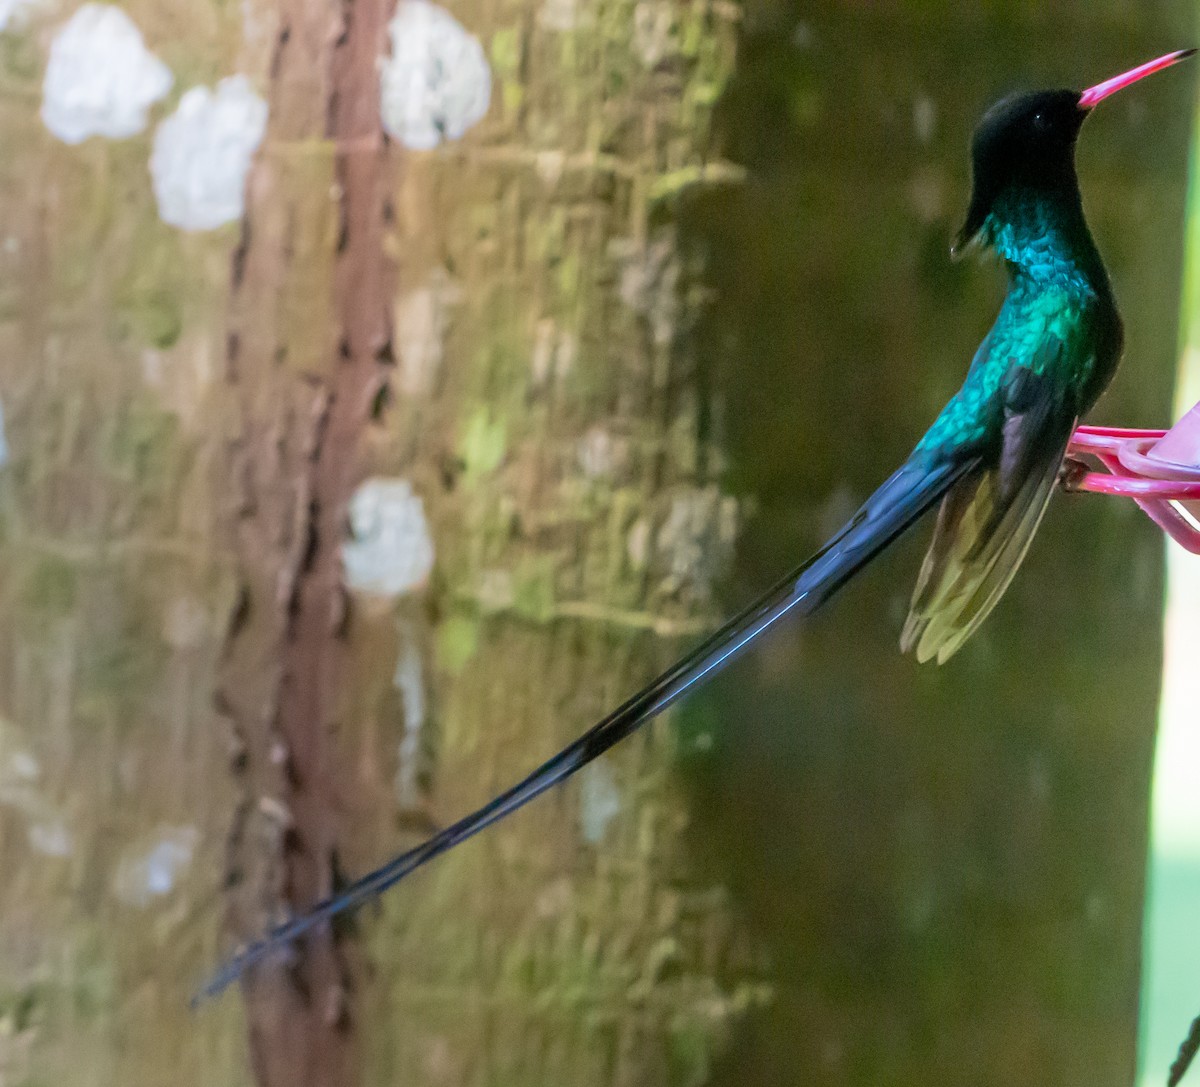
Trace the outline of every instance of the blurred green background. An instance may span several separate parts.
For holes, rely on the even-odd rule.
[[[816,622],[786,631],[681,715],[685,729],[713,744],[693,764],[707,862],[737,891],[778,965],[777,996],[748,1045],[736,1049],[724,1082],[1131,1082],[1149,775],[1160,680],[1161,544],[1128,504],[1077,499],[1056,501],[1019,582],[974,643],[942,672],[919,671],[894,651],[920,541],[889,555]],[[997,94],[1015,87],[1080,84],[1193,34],[1188,10],[1019,6],[861,9],[771,6],[752,17],[727,108],[734,149],[751,173],[746,187],[698,214],[696,230],[717,256],[712,366],[727,377],[731,477],[761,504],[739,557],[739,600],[790,556],[811,549],[901,457],[954,385],[1000,294],[999,270],[945,259],[967,190],[965,148],[973,120]],[[1079,170],[1090,222],[1111,271],[1129,333],[1124,367],[1093,421],[1139,426],[1168,418],[1178,357],[1179,274],[1192,88],[1186,77],[1093,117],[1080,139]],[[1153,968],[1145,1038],[1148,1081],[1159,1082],[1195,1008],[1195,972],[1187,968],[1197,882],[1194,851],[1157,860],[1151,943]],[[1194,626],[1171,645],[1176,662],[1196,659]],[[1194,731],[1194,698],[1174,720]]]

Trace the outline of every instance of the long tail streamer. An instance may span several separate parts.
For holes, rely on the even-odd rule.
[[[216,995],[254,964],[328,920],[377,896],[420,867],[513,812],[584,767],[735,659],[754,639],[790,613],[809,614],[936,502],[956,480],[976,465],[972,462],[918,468],[910,462],[894,474],[828,544],[654,681],[517,784],[415,848],[401,854],[294,919],[282,924],[229,959],[196,994],[193,1005]]]

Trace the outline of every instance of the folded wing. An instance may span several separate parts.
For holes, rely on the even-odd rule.
[[[934,659],[943,664],[963,645],[997,604],[1023,560],[1051,497],[1065,449],[1075,422],[1074,407],[1056,362],[1061,358],[1063,342],[1053,337],[1029,366],[1014,367],[1002,385],[1004,415],[1000,449],[992,467],[959,480],[942,501],[933,540],[922,565],[900,646],[923,662]]]

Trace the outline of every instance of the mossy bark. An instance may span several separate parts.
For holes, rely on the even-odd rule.
[[[224,17],[202,8],[166,17],[144,3],[131,12],[185,86],[228,73],[240,57],[271,102],[271,127],[251,180],[244,230],[185,237],[158,222],[145,170],[149,139],[59,147],[37,121],[38,40],[52,24],[4,41],[5,129],[2,401],[11,456],[3,471],[2,682],[6,883],[5,1013],[15,1042],[4,1073],[61,1082],[244,1082],[250,1072],[235,999],[190,1017],[186,996],[217,953],[221,913],[239,937],[329,888],[338,852],[355,872],[517,775],[639,682],[712,619],[711,586],[730,554],[738,510],[719,490],[710,398],[695,371],[689,334],[703,299],[673,226],[680,200],[724,176],[710,142],[710,111],[732,62],[738,10],[712,4],[454,8],[454,14],[483,41],[497,80],[489,120],[460,144],[412,155],[378,141],[376,69],[387,5],[360,2],[341,36],[346,7],[301,1]],[[494,1078],[544,1049],[595,1081],[673,1064],[695,1079],[737,1002],[715,977],[737,943],[722,900],[677,879],[684,806],[663,777],[667,760],[656,742],[642,742],[574,790],[414,888],[420,902],[461,901],[463,910],[429,912],[423,928],[364,920],[371,937],[357,972],[344,951],[314,940],[297,970],[264,970],[248,987],[252,1072],[262,1083],[384,1082],[398,1065],[437,1080],[447,1052]],[[432,584],[394,608],[345,599],[337,559],[347,495],[367,473],[404,474],[424,499],[438,556]],[[479,873],[497,848],[540,859],[511,865],[509,906],[478,902]],[[492,1015],[528,1020],[510,1046],[485,1042]]]
[[[741,518],[738,504],[720,491],[719,402],[696,367],[694,331],[704,304],[698,253],[681,244],[676,224],[682,205],[730,176],[713,143],[710,114],[732,65],[738,10],[723,4],[459,5],[453,13],[483,41],[493,68],[495,107],[471,137],[434,155],[407,155],[397,196],[395,245],[399,266],[394,397],[369,445],[372,472],[406,477],[424,497],[438,556],[430,591],[396,611],[354,611],[349,645],[376,663],[356,674],[342,747],[344,765],[356,768],[362,835],[344,854],[356,872],[395,847],[394,782],[405,778],[395,720],[394,660],[416,651],[427,698],[414,783],[401,798],[410,842],[507,786],[628,694],[715,618],[713,587],[729,560]],[[667,776],[673,749],[669,731],[654,729],[573,782],[386,897],[379,918],[362,920],[373,995],[362,1003],[365,1062],[379,1082],[643,1083],[701,1081],[740,1011],[758,996],[750,953],[719,889],[688,874],[686,801]]]
[[[295,909],[329,890],[337,865],[356,872],[397,847],[396,810],[419,831],[484,799],[621,697],[712,617],[711,587],[733,544],[738,508],[718,491],[710,399],[696,378],[690,334],[701,304],[693,258],[680,247],[673,222],[680,201],[722,176],[710,148],[709,115],[732,61],[736,10],[701,3],[677,9],[617,3],[583,10],[455,9],[456,16],[484,41],[496,77],[497,108],[469,138],[429,156],[361,146],[366,132],[331,133],[330,153],[287,157],[324,119],[323,100],[346,108],[353,90],[336,85],[324,6],[299,3],[281,17],[270,148],[257,167],[235,272],[228,383],[242,414],[234,445],[240,585],[221,699],[236,727],[244,792],[231,846],[233,927],[244,935],[263,925],[278,899]],[[593,770],[584,782],[392,897],[406,921],[369,924],[369,963],[358,978],[328,937],[306,943],[296,969],[257,971],[248,989],[255,1063],[261,1083],[438,1078],[431,1061],[467,1061],[485,1078],[638,1079],[674,1067],[677,1078],[696,1079],[745,992],[726,991],[716,976],[742,953],[719,897],[689,888],[678,837],[686,811],[662,780],[665,757],[651,738]],[[335,554],[353,485],[367,474],[405,477],[424,501],[438,560],[432,585],[398,607],[342,597]],[[353,171],[373,156],[401,165],[393,202],[375,178],[362,193],[373,235],[359,251]],[[363,305],[362,291],[382,292],[394,256],[400,280],[393,370],[392,305]],[[500,855],[506,894],[479,897]]]
[[[189,237],[159,222],[148,175],[149,136],[64,147],[45,130],[38,115],[43,47],[61,15],[46,12],[0,36],[0,240],[0,385],[8,458],[0,472],[0,865],[0,1079],[15,1084],[249,1083],[238,1007],[232,1002],[196,1018],[187,1008],[188,983],[218,952],[218,875],[232,800],[224,732],[211,709],[215,665],[232,597],[230,558],[215,528],[223,489],[213,390],[225,340],[221,324],[234,231]],[[240,16],[198,5],[169,13],[152,3],[130,7],[152,47],[176,62],[183,54],[205,78],[224,70],[239,47]]]

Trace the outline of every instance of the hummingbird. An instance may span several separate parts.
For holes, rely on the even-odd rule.
[[[938,506],[933,536],[919,573],[900,644],[920,662],[949,660],[997,605],[1025,556],[1055,488],[1071,432],[1110,382],[1122,352],[1123,328],[1106,270],[1085,220],[1074,158],[1077,136],[1094,107],[1120,90],[1197,52],[1190,49],[1172,52],[1084,90],[1050,90],[1009,95],[987,109],[972,138],[972,190],[966,218],[950,250],[956,259],[972,248],[995,251],[1007,268],[1009,286],[998,316],[973,357],[964,382],[902,464],[823,547],[671,668],[522,780],[478,809],[240,951],[199,992],[198,999],[214,995],[265,956],[339,914],[383,892],[416,869],[505,817],[573,774],[721,670],[761,634],[790,614],[809,615],[923,515]]]

